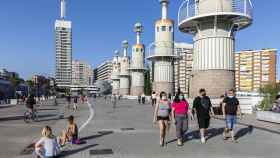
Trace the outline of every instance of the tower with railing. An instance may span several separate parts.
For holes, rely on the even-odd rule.
[[[111,67],[113,67],[111,76],[112,84],[112,93],[118,95],[119,95],[120,85],[120,76],[119,78],[120,72],[120,61],[119,52],[117,49],[115,52],[115,56],[114,54],[112,65],[114,65]]]
[[[132,96],[138,96],[143,94],[144,92],[144,72],[145,70],[144,65],[145,47],[140,41],[140,36],[143,30],[143,27],[141,23],[136,23],[134,27],[134,32],[136,33],[136,37],[137,37],[136,43],[132,48],[132,53],[131,64],[129,69],[131,73],[131,88],[130,92]]]
[[[123,51],[123,55],[120,59],[120,76],[119,74],[120,80],[120,87],[119,91],[120,95],[129,95],[130,89],[130,82],[129,67],[129,58],[127,54],[128,46],[128,40],[127,42],[126,40],[122,42]]]
[[[159,94],[162,90],[163,91],[169,94],[173,94],[174,92],[174,74],[173,76],[174,68],[174,60],[176,57],[176,55],[174,55],[174,21],[170,19],[167,17],[169,0],[159,0],[160,3],[162,7],[162,18],[156,21],[155,26],[155,42],[150,45],[149,50],[149,56],[150,57],[146,58],[152,62],[152,66],[153,80],[152,78],[153,86],[153,91],[155,91]]]
[[[226,90],[235,87],[234,74],[234,61],[235,39],[235,34],[236,32],[249,26],[253,22],[252,11],[252,4],[250,0],[185,0],[180,7],[178,14],[178,23],[180,31],[186,33],[193,35],[194,47],[194,57],[193,70],[191,82],[191,96],[195,96],[200,88],[204,88],[208,91],[208,95],[212,97],[217,97],[225,93]]]

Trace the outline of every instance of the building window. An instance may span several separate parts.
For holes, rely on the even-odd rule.
[[[172,27],[173,26],[169,26],[169,31],[172,32],[173,32]]]
[[[162,31],[166,31],[166,26],[162,26]]]
[[[159,32],[159,27],[157,27],[157,32]]]
[[[136,52],[140,51],[138,50],[140,49],[136,48]]]

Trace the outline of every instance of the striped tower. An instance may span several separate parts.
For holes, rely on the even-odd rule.
[[[240,30],[249,26],[252,22],[252,5],[250,0],[190,0],[183,2],[178,12],[179,17],[178,22],[179,28],[182,32],[194,35],[194,55],[193,72],[191,82],[191,96],[193,97],[197,95],[200,88],[204,88],[207,90],[207,94],[211,97],[218,97],[227,90],[235,87],[234,74],[234,60],[235,38],[235,33]]]
[[[141,23],[136,23],[134,29],[134,30],[136,33],[137,40],[136,44],[132,47],[132,58],[130,67],[131,77],[131,91],[130,91],[132,96],[138,96],[143,94],[144,92],[144,72],[145,70],[144,65],[145,47],[140,41],[140,34],[142,33],[143,29],[143,27]]]
[[[176,55],[174,55],[174,24],[173,20],[167,18],[169,0],[159,0],[159,1],[162,6],[162,18],[155,23],[155,41],[153,45],[154,49],[150,49],[150,55],[147,59],[151,61],[153,66],[153,90],[159,93],[162,91],[166,92],[168,94],[173,94],[174,92],[174,74],[173,76],[174,68],[174,61],[176,57]]]
[[[115,54],[115,55],[113,59],[113,64],[112,62],[113,68],[111,77],[112,81],[112,93],[118,95],[119,95],[120,85],[120,77],[119,79],[120,71],[120,66],[119,57],[119,53],[116,49]]]
[[[129,95],[130,89],[130,77],[128,69],[129,69],[129,57],[127,55],[128,43],[129,42],[125,40],[125,41],[122,42],[123,51],[123,55],[120,59],[120,76],[119,74],[120,80],[120,89],[119,91],[120,95]]]

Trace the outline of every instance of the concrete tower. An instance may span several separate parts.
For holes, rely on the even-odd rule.
[[[152,61],[153,68],[153,90],[159,93],[162,91],[172,94],[174,93],[174,74],[173,76],[174,68],[174,60],[176,57],[176,55],[174,55],[174,24],[173,20],[167,18],[169,0],[159,0],[159,1],[162,6],[162,18],[155,23],[155,42],[151,45],[148,60]]]
[[[252,5],[250,0],[186,0],[181,6],[179,10],[178,24],[180,31],[194,35],[194,57],[193,72],[191,82],[191,96],[193,97],[197,95],[200,88],[204,88],[208,91],[208,95],[212,97],[217,97],[224,93],[227,90],[235,87],[234,74],[234,60],[235,38],[235,32],[247,27],[252,23]]]
[[[120,59],[120,76],[119,74],[120,80],[120,89],[119,91],[120,95],[129,95],[130,89],[130,82],[129,69],[128,71],[129,67],[129,57],[127,56],[128,44],[128,40],[127,42],[126,40],[122,42],[123,51],[123,55]]]
[[[131,91],[130,91],[132,96],[137,96],[142,94],[143,92],[144,94],[144,71],[145,71],[144,67],[144,63],[145,47],[140,41],[140,34],[142,33],[143,29],[143,27],[141,23],[136,23],[134,27],[134,31],[136,32],[137,38],[136,43],[132,48],[132,58],[130,67],[131,75]]]
[[[119,58],[120,60],[119,53],[116,49],[115,54],[113,60],[113,68],[111,77],[112,81],[112,93],[118,95],[119,95],[120,83],[120,77],[119,79],[120,71],[120,63]]]
[[[59,87],[69,87],[72,83],[72,25],[71,21],[69,21],[65,20],[66,12],[66,2],[65,0],[61,0],[61,16],[59,20],[56,20],[55,24],[56,52],[56,70],[55,74],[56,82],[57,83]]]

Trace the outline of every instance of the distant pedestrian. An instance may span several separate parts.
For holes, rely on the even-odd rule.
[[[138,98],[138,103],[141,104],[141,95],[139,95]]]
[[[74,101],[74,106],[73,107],[75,111],[77,110],[78,98],[78,96],[75,96],[74,99],[73,103]]]
[[[170,103],[168,100],[167,95],[165,92],[161,92],[160,95],[160,99],[158,103],[156,105],[154,112],[153,123],[154,123],[158,122],[160,130],[160,146],[162,146],[163,147],[165,143],[166,134],[169,129],[170,125],[171,115],[171,108]]]
[[[141,96],[142,104],[145,104],[145,100],[146,100],[144,92]]]
[[[196,114],[197,114],[197,118],[200,131],[201,142],[204,144],[206,142],[205,135],[210,124],[210,113],[213,117],[214,115],[212,104],[210,99],[206,94],[206,90],[204,89],[200,89],[199,92],[199,96],[195,98],[194,102],[193,103],[193,108]]]
[[[71,95],[70,94],[66,97],[67,105],[68,109],[70,109],[71,101]]]
[[[230,131],[231,138],[233,142],[237,142],[236,141],[234,133],[234,130],[237,118],[237,116],[238,114],[241,118],[241,112],[240,108],[239,101],[235,96],[235,91],[232,89],[228,91],[228,96],[224,98],[223,103],[223,116],[226,122],[226,126],[223,135],[224,140],[228,139],[227,138],[227,133],[229,133]]]
[[[184,135],[185,133],[188,129],[188,117],[189,105],[187,101],[186,100],[182,100],[184,99],[183,94],[177,94],[172,104],[172,115],[173,121],[175,124],[176,128],[177,144],[178,146],[182,146],[183,144]]]
[[[117,98],[116,94],[113,94],[111,98],[112,106],[113,104],[113,109],[115,110],[117,102]]]
[[[151,97],[152,101],[152,106],[154,107],[156,105],[157,97],[156,92],[153,92]]]

